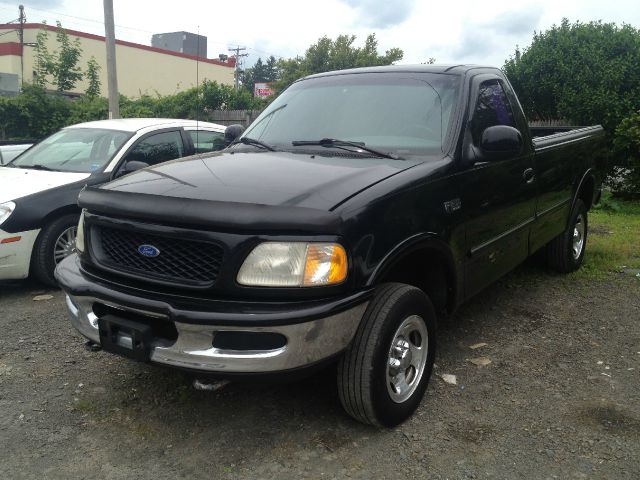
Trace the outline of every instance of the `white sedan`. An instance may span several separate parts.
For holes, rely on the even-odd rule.
[[[137,169],[186,156],[218,150],[224,148],[224,126],[205,122],[169,119],[119,119],[83,123],[65,128],[45,139],[7,164],[0,167],[0,280],[27,278],[31,272],[40,280],[50,285],[56,284],[53,274],[56,265],[74,251],[76,230],[80,211],[77,205],[77,195],[85,185],[101,184]]]

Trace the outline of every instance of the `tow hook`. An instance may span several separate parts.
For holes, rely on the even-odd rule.
[[[220,390],[231,382],[228,380],[212,381],[196,379],[193,382],[193,389],[200,391],[205,391],[214,392]]]

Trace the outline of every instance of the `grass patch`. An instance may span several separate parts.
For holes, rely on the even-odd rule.
[[[615,200],[611,198],[608,194],[604,194],[601,203],[589,212],[589,234],[587,242],[587,248],[583,267],[574,274],[579,277],[596,278],[605,278],[613,272],[619,272],[625,269],[640,269],[640,202]]]

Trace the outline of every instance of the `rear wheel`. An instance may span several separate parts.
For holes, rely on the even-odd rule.
[[[54,274],[55,266],[70,255],[75,252],[75,242],[77,231],[77,227],[79,216],[75,214],[69,214],[54,220],[43,228],[35,244],[32,259],[32,271],[37,278],[42,282],[51,286],[57,286]]]
[[[436,315],[432,304],[424,292],[412,286],[394,283],[381,286],[367,309],[352,343],[338,364],[338,389],[341,402],[347,413],[360,422],[387,427],[398,425],[412,415],[418,406],[425,392],[432,369],[435,356]]]
[[[569,222],[565,231],[549,243],[547,247],[547,262],[550,267],[555,270],[562,273],[568,273],[577,270],[582,265],[585,253],[588,230],[588,219],[586,206],[581,199],[577,199],[571,214]]]

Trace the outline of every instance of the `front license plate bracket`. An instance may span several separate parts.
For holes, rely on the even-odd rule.
[[[134,321],[109,314],[98,318],[98,322],[100,341],[103,350],[130,358],[137,361],[144,362],[149,361],[153,337],[151,327],[143,323]]]

